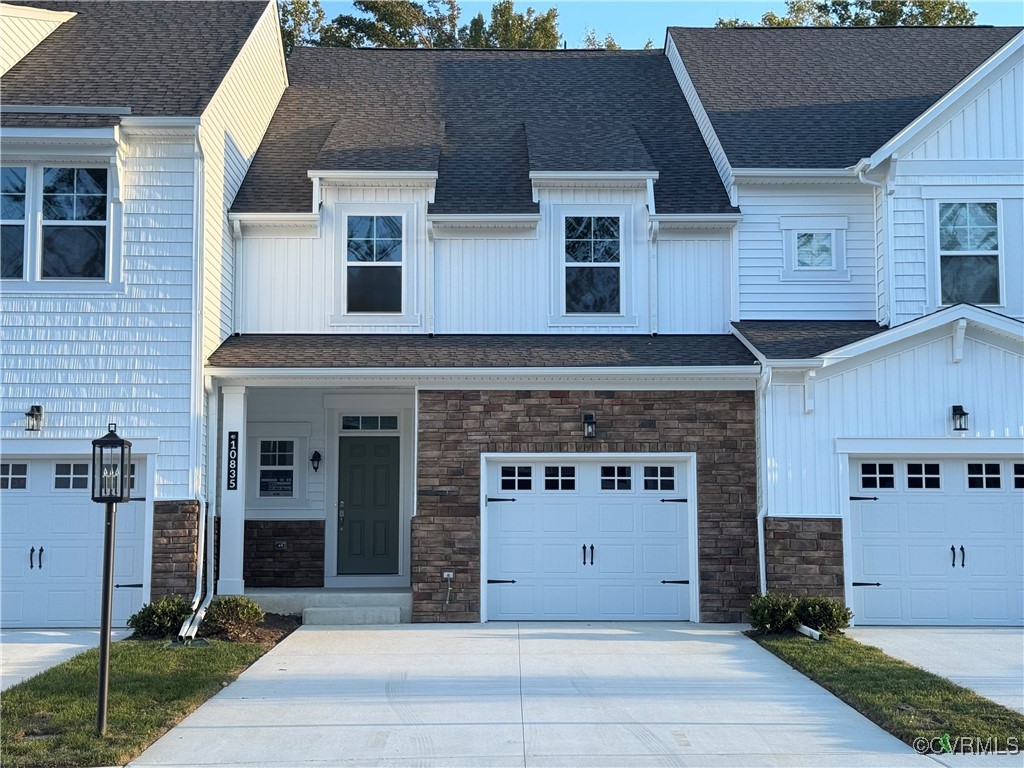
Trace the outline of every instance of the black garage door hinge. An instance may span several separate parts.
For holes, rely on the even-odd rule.
[[[660,584],[690,584],[689,580],[661,580]]]
[[[850,496],[850,501],[859,501],[866,500],[877,501],[879,497],[870,496],[872,497],[866,496]]]
[[[514,502],[517,500],[514,498],[488,497],[486,497],[485,500],[486,503],[497,502]]]
[[[115,584],[113,588],[142,588],[144,584],[140,583],[134,583],[130,584]]]
[[[852,586],[856,587],[859,586],[881,586],[881,583],[877,582],[858,582],[854,581],[856,582],[852,582]]]
[[[689,501],[685,498],[663,498],[659,500],[662,503],[686,503]]]
[[[489,584],[506,584],[510,583],[512,584],[516,583],[516,580],[512,579],[511,580],[507,579],[488,579],[487,582]]]

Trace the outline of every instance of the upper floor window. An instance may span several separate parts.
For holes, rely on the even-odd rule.
[[[621,288],[622,283],[621,260],[620,219],[616,216],[565,216],[565,257],[564,262],[565,314],[620,314]]]
[[[65,280],[90,280],[103,281],[108,278],[109,201],[108,196],[108,170],[103,168],[30,166],[3,167],[0,195],[2,206],[2,254],[0,274],[3,278],[28,281]]]
[[[788,281],[845,281],[851,279],[846,264],[846,230],[848,226],[848,218],[843,216],[813,216],[784,216],[779,218],[783,239],[783,268],[779,278]]]
[[[954,202],[939,204],[939,247],[942,303],[1000,304],[998,213],[998,205],[994,202]]]
[[[835,258],[833,238],[833,232],[796,232],[796,269],[821,269],[830,270],[834,268]]]
[[[348,215],[346,219],[346,311],[350,313],[401,313],[403,308],[403,230],[402,217],[395,215],[376,216],[368,215]]]

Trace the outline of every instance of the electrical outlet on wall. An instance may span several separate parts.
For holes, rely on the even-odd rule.
[[[454,571],[444,571],[442,575],[442,578],[446,580],[453,580],[454,578]]]

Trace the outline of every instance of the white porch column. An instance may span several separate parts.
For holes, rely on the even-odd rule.
[[[216,592],[222,595],[244,595],[243,565],[245,505],[246,485],[245,479],[246,415],[246,388],[242,386],[226,386],[221,388],[222,396],[222,429],[220,435],[221,476],[219,577]]]

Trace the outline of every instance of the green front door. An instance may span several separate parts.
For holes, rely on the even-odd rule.
[[[340,445],[337,570],[339,576],[398,574],[399,556],[399,437],[379,437],[347,436],[340,438]]]

